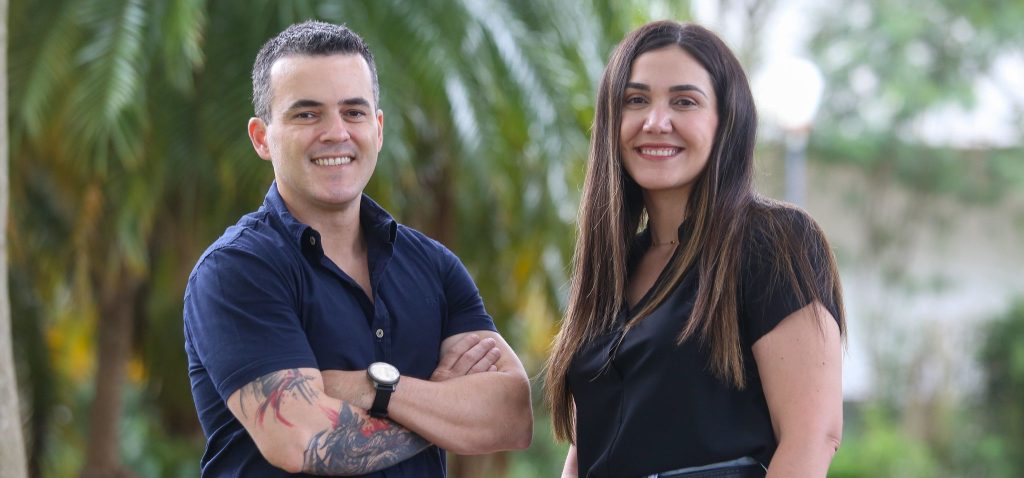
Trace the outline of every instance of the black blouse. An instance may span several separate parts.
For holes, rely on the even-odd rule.
[[[663,304],[623,336],[622,332],[629,310],[621,311],[616,328],[584,346],[571,364],[567,380],[576,405],[576,444],[580,477],[631,477],[751,456],[767,466],[777,446],[764,393],[750,346],[790,314],[806,305],[797,301],[795,292],[783,286],[768,287],[777,273],[768,258],[765,242],[755,237],[745,245],[739,316],[742,348],[747,380],[744,391],[715,379],[708,367],[708,357],[695,338],[676,346],[676,340],[693,309],[697,288],[697,274],[691,270]],[[819,258],[824,245],[819,241],[806,247],[819,274],[824,264]],[[793,221],[801,227],[810,227],[805,221]],[[825,304],[837,318],[834,304]],[[680,228],[680,238],[685,233],[686,223]],[[649,237],[639,239],[649,245]],[[665,271],[657,281],[665,280]]]

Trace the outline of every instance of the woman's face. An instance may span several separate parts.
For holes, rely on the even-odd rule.
[[[622,117],[620,133],[620,149],[626,171],[648,194],[656,192],[676,193],[688,197],[693,184],[707,163],[713,144],[718,121],[716,97],[709,74],[696,59],[676,44],[643,53],[634,60],[622,101]]]

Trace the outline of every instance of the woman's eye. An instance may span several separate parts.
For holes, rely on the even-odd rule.
[[[691,106],[696,106],[697,104],[696,102],[689,98],[678,98],[674,103],[678,106],[688,107]]]
[[[642,104],[646,103],[646,99],[644,97],[640,96],[630,96],[625,99],[625,104],[629,105],[633,105]]]

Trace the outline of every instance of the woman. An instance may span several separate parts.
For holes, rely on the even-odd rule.
[[[579,229],[568,308],[548,364],[547,381],[556,437],[572,442],[562,476],[618,477],[649,476],[824,477],[840,440],[842,425],[841,361],[844,324],[841,291],[834,258],[820,229],[802,210],[758,196],[752,189],[753,154],[756,132],[756,113],[747,79],[736,57],[714,33],[696,25],[665,21],[648,24],[630,33],[613,52],[599,89],[588,166],[579,214]]]

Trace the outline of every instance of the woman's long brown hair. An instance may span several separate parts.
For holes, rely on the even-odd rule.
[[[573,358],[588,341],[611,330],[625,302],[628,269],[627,261],[645,216],[641,189],[622,167],[619,136],[623,96],[634,59],[643,53],[676,44],[695,58],[709,73],[717,99],[719,123],[707,166],[695,182],[685,212],[691,231],[667,265],[666,280],[659,282],[644,305],[629,318],[627,330],[662,304],[691,269],[697,270],[699,286],[692,315],[680,331],[678,343],[695,337],[709,354],[708,365],[715,377],[742,390],[746,384],[738,318],[738,302],[743,247],[755,226],[768,243],[781,277],[807,303],[818,301],[836,305],[841,332],[846,331],[836,263],[823,234],[804,212],[758,196],[753,192],[752,179],[757,116],[748,81],[739,61],[718,37],[701,26],[670,21],[651,22],[630,33],[613,51],[599,86],[586,175],[578,217],[578,230],[567,310],[547,364],[546,395],[551,405],[556,439],[575,442],[575,406],[566,379]],[[819,241],[824,247],[824,257],[808,257],[808,241]],[[812,225],[805,234],[791,224],[795,213]],[[816,275],[813,263],[824,264],[824,278]]]

